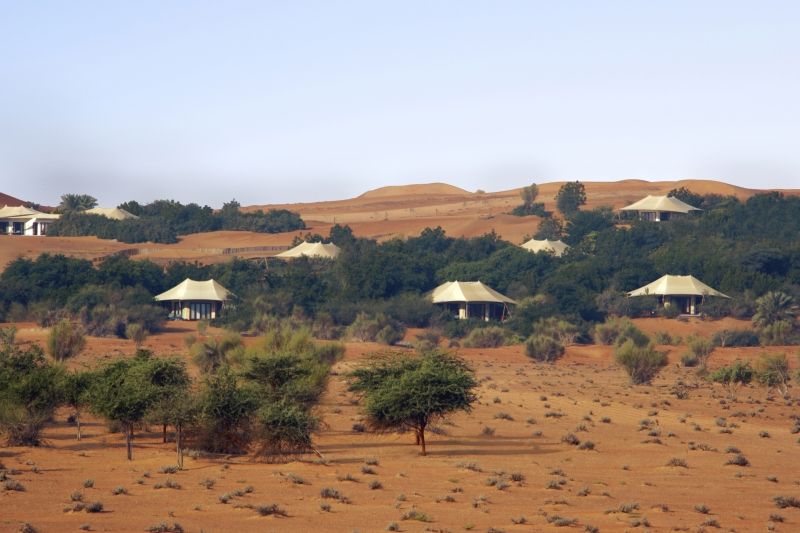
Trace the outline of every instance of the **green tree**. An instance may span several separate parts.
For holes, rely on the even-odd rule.
[[[78,194],[68,193],[61,196],[61,201],[58,207],[58,211],[61,213],[70,213],[86,211],[97,206],[97,199],[87,194]]]
[[[313,447],[312,434],[319,428],[319,419],[302,405],[287,398],[281,400],[268,403],[259,410],[256,416],[256,438],[258,442],[257,454],[265,456],[271,459],[277,459],[290,454],[312,451],[321,457],[320,453]]]
[[[82,436],[81,431],[81,408],[89,402],[88,393],[95,375],[87,371],[75,371],[65,374],[62,386],[64,403],[73,410],[72,416],[76,424],[77,440],[81,440]]]
[[[63,368],[48,363],[40,347],[36,346],[24,350],[11,346],[0,350],[0,431],[7,435],[9,445],[36,446],[40,444],[40,433],[47,421],[51,419],[62,399]]]
[[[584,185],[579,181],[569,182],[562,185],[555,197],[558,210],[563,214],[565,218],[570,219],[573,215],[579,211],[580,207],[585,204],[587,199]]]
[[[704,200],[703,196],[692,192],[685,187],[682,187],[670,190],[668,196],[676,198],[694,207],[699,208],[702,206]]]
[[[213,373],[219,368],[227,363],[229,355],[235,350],[240,348],[244,345],[241,338],[237,333],[229,332],[222,336],[217,336],[195,342],[189,349],[194,361],[204,373]]]
[[[758,327],[763,329],[777,322],[787,322],[793,325],[797,314],[797,306],[795,305],[792,297],[785,293],[780,291],[770,291],[756,300],[756,311],[753,317],[753,323]]]
[[[206,450],[217,453],[240,453],[245,452],[252,439],[252,419],[260,404],[257,391],[253,388],[240,386],[236,376],[229,367],[223,366],[214,374],[207,376],[200,397],[199,410],[201,429],[200,443]]]
[[[476,398],[473,390],[477,385],[473,371],[464,360],[445,352],[433,351],[416,356],[401,354],[391,354],[387,356],[377,356],[350,374],[349,390],[362,393],[364,397],[364,408],[370,424],[375,430],[386,431],[410,429],[414,431],[416,443],[421,446],[422,455],[426,454],[425,432],[430,424],[456,411],[469,411]]]
[[[161,391],[154,385],[150,365],[150,354],[140,350],[135,357],[127,359],[118,359],[106,365],[98,371],[89,391],[91,407],[95,413],[121,425],[126,440],[127,459],[132,461],[132,443],[135,426],[142,421],[151,407],[159,397]]]
[[[184,437],[186,430],[196,424],[199,418],[200,410],[198,399],[188,386],[174,386],[164,393],[151,407],[148,413],[147,418],[163,425],[162,441],[166,442],[166,425],[171,425],[175,430],[176,463],[179,469],[184,469]]]
[[[537,232],[534,234],[534,238],[541,240],[543,239],[552,240],[559,240],[563,237],[564,229],[562,221],[554,218],[545,218],[540,221]]]

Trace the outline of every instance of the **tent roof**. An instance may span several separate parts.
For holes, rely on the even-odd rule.
[[[187,301],[194,300],[217,301],[226,301],[231,293],[221,285],[214,280],[201,281],[197,281],[187,278],[182,283],[154,297],[156,301]]]
[[[431,294],[432,303],[462,302],[490,302],[516,304],[516,301],[503,295],[479,281],[475,282],[450,281],[443,284],[434,289]]]
[[[289,259],[295,258],[303,256],[334,259],[340,254],[340,248],[333,243],[325,244],[318,242],[316,243],[304,242],[291,249],[283,252],[274,256],[278,258]]]
[[[656,196],[648,195],[643,199],[625,207],[621,208],[621,211],[657,211],[664,212],[687,213],[691,211],[702,211],[676,198],[668,196]]]
[[[531,239],[520,246],[523,248],[535,253],[543,251],[552,252],[557,257],[559,257],[570,247],[560,240],[541,240]]]
[[[83,211],[87,214],[94,214],[104,216],[111,219],[118,220],[138,219],[139,217],[121,208],[108,208],[96,207]]]
[[[36,210],[22,206],[6,206],[0,208],[0,218],[7,218],[18,217],[27,218],[35,216],[45,214]]]
[[[690,275],[685,276],[669,275],[665,275],[657,280],[643,287],[627,293],[628,296],[667,295],[676,295],[717,296],[719,297],[728,298],[730,297],[708,286]]]

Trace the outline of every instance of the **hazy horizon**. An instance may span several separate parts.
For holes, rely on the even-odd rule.
[[[489,7],[479,2],[408,2],[398,5],[310,2],[144,2],[133,4],[90,2],[3,3],[4,16],[0,22],[0,192],[53,206],[64,192],[89,193],[107,207],[133,198],[144,203],[161,197],[218,206],[234,197],[244,205],[343,199],[386,185],[443,182],[470,190],[501,191],[534,182],[709,179],[755,188],[800,188],[800,104],[800,37],[796,30],[800,4],[789,2],[606,2],[509,2]]]

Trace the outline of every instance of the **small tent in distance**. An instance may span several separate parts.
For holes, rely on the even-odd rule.
[[[686,203],[677,198],[668,196],[656,196],[648,195],[643,199],[620,209],[623,212],[638,212],[639,219],[658,222],[670,220],[672,218],[678,218],[684,216],[693,211],[703,211]]]
[[[320,242],[313,243],[307,242],[303,242],[293,248],[273,256],[282,259],[294,259],[300,257],[335,259],[340,254],[340,248],[332,243],[328,244],[324,244]]]
[[[121,208],[108,208],[96,207],[83,211],[84,214],[93,214],[103,216],[110,219],[117,220],[134,220],[139,218],[139,217]]]
[[[708,286],[690,275],[665,275],[657,280],[647,285],[627,293],[628,297],[657,296],[660,303],[666,308],[676,305],[681,313],[691,315],[696,315],[698,310],[697,306],[707,297],[713,297],[730,298],[730,297]]]
[[[231,294],[227,289],[214,280],[197,281],[188,278],[171,289],[156,296],[154,300],[165,303],[169,312],[169,317],[175,319],[189,320],[214,319],[220,316],[224,303],[230,298]]]
[[[554,256],[559,257],[570,247],[560,240],[548,240],[546,239],[542,240],[530,239],[530,240],[521,245],[521,247],[534,253],[543,252],[552,253]]]
[[[430,296],[432,302],[444,308],[455,318],[463,319],[474,318],[487,321],[492,320],[503,320],[509,316],[509,305],[516,305],[516,301],[498,292],[479,281],[475,282],[450,281],[443,284],[434,289]]]

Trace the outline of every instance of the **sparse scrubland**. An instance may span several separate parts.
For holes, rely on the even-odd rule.
[[[0,531],[99,530],[171,531],[446,530],[548,530],[563,527],[589,531],[646,530],[796,530],[800,480],[791,467],[799,461],[797,300],[800,293],[799,200],[770,193],[743,201],[709,195],[689,199],[705,213],[665,225],[615,220],[609,209],[581,210],[580,189],[574,186],[542,229],[560,232],[573,249],[562,257],[525,252],[495,236],[452,239],[439,229],[427,229],[417,237],[380,243],[356,237],[343,225],[327,236],[343,248],[339,259],[270,263],[236,260],[214,266],[177,262],[165,266],[118,256],[97,263],[55,255],[13,261],[0,276],[0,313],[12,326],[0,328],[0,497],[6,499]],[[442,281],[476,278],[520,300],[510,319],[500,324],[451,319],[426,301],[424,294]],[[187,277],[216,279],[238,296],[223,318],[208,324],[168,322],[151,297]],[[690,273],[733,297],[730,301],[705,300],[702,317],[671,317],[647,297],[633,302],[620,295],[665,273]],[[540,210],[532,188],[523,195],[523,216]]]

